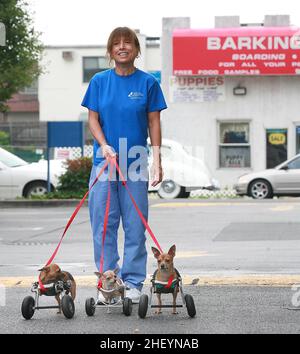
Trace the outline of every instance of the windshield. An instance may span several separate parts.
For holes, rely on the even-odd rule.
[[[280,169],[285,166],[286,166],[290,169],[296,169],[300,167],[295,167],[295,165],[297,166],[299,165],[299,161],[300,155],[296,155],[295,157],[290,160],[288,161],[290,162],[285,161],[274,167],[276,169]]]
[[[9,167],[14,167],[27,165],[28,163],[15,155],[1,148],[0,149],[0,161],[4,164]]]

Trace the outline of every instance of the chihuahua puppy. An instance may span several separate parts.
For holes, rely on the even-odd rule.
[[[124,297],[124,292],[125,288],[123,283],[119,277],[118,278],[117,274],[119,270],[118,268],[113,271],[111,270],[106,270],[108,271],[102,273],[96,272],[95,273],[95,274],[102,283],[101,289],[99,289],[105,299],[110,305],[113,299],[113,298],[117,298],[121,296],[122,300]]]
[[[156,273],[156,280],[163,282],[168,282],[170,278],[177,279],[177,274],[175,270],[173,260],[175,256],[176,250],[176,246],[174,245],[169,249],[168,253],[162,253],[154,247],[152,247],[152,251],[154,256],[157,260],[158,265],[158,269]],[[177,294],[179,290],[178,285],[176,285],[173,294],[173,309],[172,313],[177,315],[176,306],[176,302]],[[161,294],[157,292],[158,304],[160,307],[162,304],[161,298]],[[161,314],[161,306],[155,313],[157,314]]]
[[[57,264],[53,263],[49,265],[38,270],[42,273],[40,273],[40,277],[41,281],[44,285],[53,283],[59,281],[63,281],[65,282],[69,280],[71,281],[71,285],[70,292],[72,299],[75,300],[76,294],[76,283],[73,277],[69,272],[63,271],[60,268]],[[62,312],[61,311],[60,297],[58,293],[55,297],[59,307],[58,315]]]

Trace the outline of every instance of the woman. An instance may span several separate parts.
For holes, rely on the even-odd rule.
[[[114,68],[98,73],[92,78],[82,103],[89,111],[89,126],[94,139],[93,167],[91,172],[90,183],[94,181],[97,173],[106,160],[117,156],[123,175],[127,176],[127,185],[147,221],[148,215],[148,199],[147,144],[148,130],[153,148],[152,186],[156,185],[162,181],[162,169],[159,149],[161,145],[160,111],[167,108],[160,86],[154,77],[136,68],[133,63],[140,53],[140,44],[134,31],[126,27],[118,27],[110,34],[107,45],[107,53],[110,59],[115,64]],[[122,224],[125,234],[123,264],[119,274],[127,286],[126,296],[131,298],[133,302],[138,302],[146,275],[147,252],[145,245],[145,229],[135,209],[125,188],[117,176],[116,180],[110,182],[111,190],[111,200],[109,218],[104,248],[104,271],[117,268],[119,259],[117,239],[120,220],[122,217]],[[99,267],[105,208],[108,190],[108,181],[97,181],[89,196],[89,205],[90,217],[93,234],[95,264]],[[104,301],[99,294],[99,301]]]

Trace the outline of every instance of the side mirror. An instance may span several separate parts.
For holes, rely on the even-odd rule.
[[[281,170],[283,170],[287,171],[289,169],[288,165],[285,165],[281,167]]]

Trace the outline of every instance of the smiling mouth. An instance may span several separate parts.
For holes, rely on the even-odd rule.
[[[128,56],[129,53],[127,52],[120,52],[119,54],[118,52],[118,56],[123,57]]]

